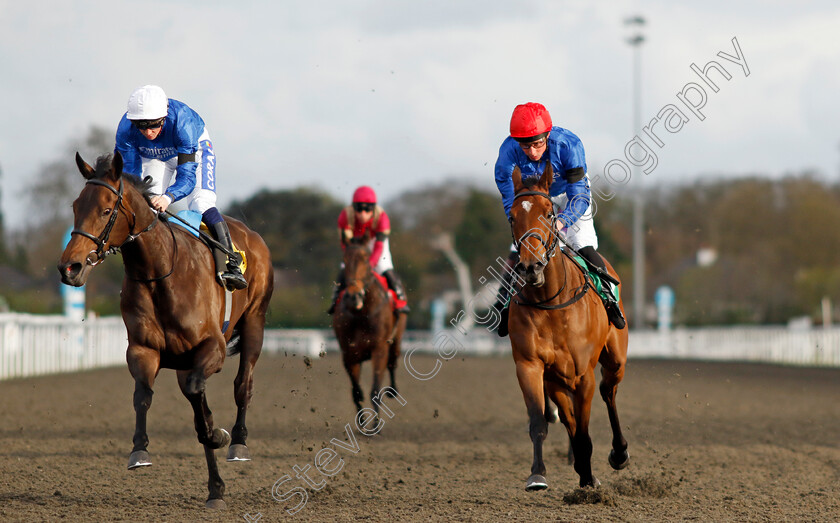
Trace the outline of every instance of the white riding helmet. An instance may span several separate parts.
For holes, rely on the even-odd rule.
[[[136,89],[131,94],[128,101],[126,118],[130,120],[152,120],[161,118],[167,116],[168,100],[166,95],[162,88],[154,85],[147,85]]]

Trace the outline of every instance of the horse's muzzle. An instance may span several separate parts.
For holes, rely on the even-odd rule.
[[[68,262],[64,263],[60,263],[57,268],[61,276],[62,283],[77,287],[83,286],[86,282],[88,271],[84,269],[88,266],[79,262]]]
[[[545,277],[543,271],[545,266],[539,262],[534,262],[527,264],[520,262],[513,268],[519,276],[527,285],[531,285],[535,287],[541,287],[545,282]]]
[[[356,293],[351,293],[345,292],[344,297],[344,301],[347,307],[351,310],[355,310],[357,311],[362,309],[364,305],[364,294],[360,292]]]

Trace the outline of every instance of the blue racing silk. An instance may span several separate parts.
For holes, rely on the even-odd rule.
[[[546,161],[550,159],[554,173],[554,178],[549,192],[552,197],[565,193],[568,199],[567,207],[557,216],[567,227],[576,222],[586,211],[590,204],[591,194],[588,179],[584,176],[586,169],[584,148],[579,138],[569,130],[553,126],[547,140],[547,149],[539,161],[531,161],[515,139],[509,136],[501,145],[495,168],[495,180],[502,198],[505,213],[509,217],[514,198],[514,190],[512,176],[515,167],[519,166],[523,180],[532,176],[541,176],[545,169]]]
[[[124,114],[117,128],[115,151],[122,155],[124,162],[124,171],[135,176],[142,177],[142,159],[155,159],[165,162],[174,158],[181,154],[195,154],[199,146],[199,138],[204,131],[205,125],[203,119],[187,105],[174,99],[169,99],[167,115],[161,133],[153,140],[146,139]],[[175,180],[164,192],[175,201],[180,200],[191,193],[195,187],[197,163],[193,161],[177,165]]]

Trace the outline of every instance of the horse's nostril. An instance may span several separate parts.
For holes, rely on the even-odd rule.
[[[80,272],[82,267],[81,263],[69,263],[65,264],[59,265],[58,269],[62,276],[68,277],[72,277],[76,275]]]

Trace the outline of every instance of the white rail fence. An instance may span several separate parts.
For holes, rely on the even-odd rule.
[[[114,317],[91,318],[81,322],[68,321],[64,316],[45,316],[18,314],[0,314],[0,380],[124,365],[127,338],[122,319]],[[840,329],[818,329],[801,331],[768,327],[734,327],[730,328],[680,329],[665,333],[653,331],[630,331],[630,357],[642,357],[752,361],[794,365],[840,367]],[[408,331],[403,339],[402,352],[413,351],[420,353],[451,353],[452,349],[471,355],[504,355],[510,353],[510,342],[482,329],[475,329],[465,336],[453,330],[434,333],[426,331]],[[288,355],[316,357],[324,353],[338,350],[337,343],[330,330],[270,330],[266,330],[263,349],[267,353],[284,353]]]

